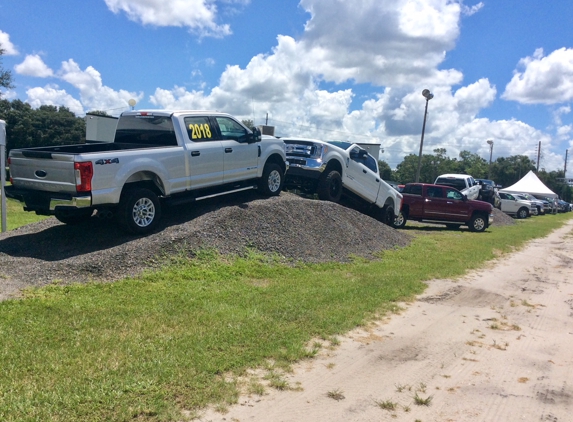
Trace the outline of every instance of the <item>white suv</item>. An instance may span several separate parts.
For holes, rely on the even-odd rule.
[[[525,200],[521,200],[517,197],[512,194],[500,192],[501,206],[501,211],[509,215],[515,216],[518,218],[522,219],[533,215],[533,209],[537,210],[534,204],[529,201]]]

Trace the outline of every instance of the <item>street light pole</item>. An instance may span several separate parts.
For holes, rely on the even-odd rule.
[[[429,100],[435,96],[427,89],[422,90],[422,95],[426,98],[426,102],[424,115],[422,131],[420,145],[419,156],[417,170],[415,178],[415,182],[417,183],[419,182],[420,174],[422,159],[423,144],[427,113]]]
[[[490,179],[491,169],[492,159],[492,155],[493,147],[494,143],[493,140],[487,140],[487,142],[490,146],[490,155],[488,171],[488,179]]]

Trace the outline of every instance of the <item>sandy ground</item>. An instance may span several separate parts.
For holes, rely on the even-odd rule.
[[[202,422],[239,421],[283,422],[338,421],[441,421],[573,421],[573,219],[568,224],[545,238],[532,241],[523,250],[488,263],[486,268],[455,280],[435,280],[430,282],[427,291],[412,304],[404,304],[405,311],[378,322],[367,329],[355,331],[341,339],[341,344],[333,350],[325,350],[318,358],[298,364],[287,378],[290,385],[299,387],[297,392],[267,389],[267,395],[244,397],[225,414],[209,410],[198,419]]]

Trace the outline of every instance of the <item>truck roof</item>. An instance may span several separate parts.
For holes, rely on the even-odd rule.
[[[206,115],[204,114],[212,115],[227,116],[231,116],[230,114],[216,111],[206,110],[176,110],[154,109],[147,109],[143,110],[138,110],[124,111],[121,115],[131,116],[136,115],[141,115],[146,113],[150,113],[156,115],[167,116],[176,115],[174,116],[195,114],[198,115]]]

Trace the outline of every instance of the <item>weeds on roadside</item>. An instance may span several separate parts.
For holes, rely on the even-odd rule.
[[[416,393],[413,399],[414,399],[414,403],[419,406],[430,406],[431,402],[432,402],[433,396],[431,395],[426,398],[423,398],[421,397]]]

